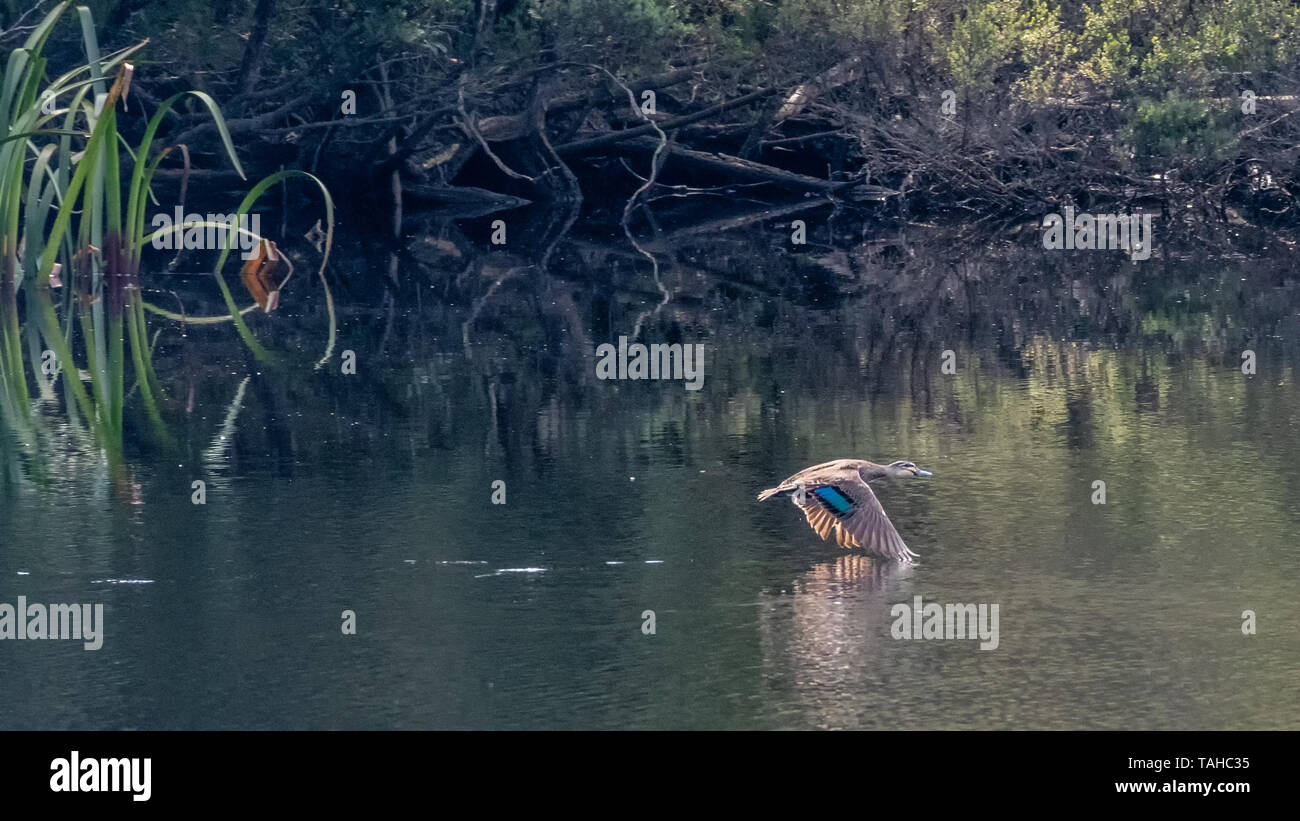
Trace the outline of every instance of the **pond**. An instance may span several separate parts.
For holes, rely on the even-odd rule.
[[[866,231],[810,210],[808,244],[791,246],[788,215],[712,232],[670,228],[643,242],[657,270],[614,228],[510,222],[511,241],[493,246],[491,218],[426,221],[392,258],[354,244],[333,262],[339,329],[333,360],[316,371],[328,324],[318,285],[305,276],[273,315],[250,317],[251,330],[293,364],[264,369],[231,329],[151,321],[162,416],[175,448],[158,446],[142,413],[128,402],[120,469],[84,438],[61,401],[32,390],[43,455],[7,431],[0,459],[0,602],[103,603],[103,647],[86,651],[79,641],[0,641],[0,727],[15,729],[709,728],[1142,729],[1300,728],[1297,525],[1300,521],[1300,293],[1285,245],[1248,256],[1158,253],[1137,264],[1119,253],[1044,251],[1032,234],[970,241],[936,226]],[[834,459],[911,460],[934,476],[875,485],[886,511],[919,563],[891,563],[820,540],[789,501],[754,497],[804,467]],[[596,349],[619,338],[702,347],[701,379],[598,379]],[[916,602],[997,605],[997,642],[899,639],[898,607]],[[177,276],[168,282],[198,314],[223,311],[209,279]]]

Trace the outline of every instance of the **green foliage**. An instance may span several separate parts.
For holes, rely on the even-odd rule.
[[[1136,112],[1124,132],[1124,137],[1137,155],[1156,157],[1168,160],[1178,157],[1187,157],[1203,161],[1218,161],[1226,158],[1235,141],[1234,115],[1221,106],[1215,107],[1202,100],[1187,98],[1177,93],[1172,93],[1160,100],[1145,100],[1139,103]]]
[[[1135,24],[1135,16],[1147,4],[1147,0],[1100,0],[1096,4],[1084,7],[1084,23],[1078,38],[1079,46],[1078,74],[1109,95],[1126,94],[1140,58],[1134,51],[1134,41],[1137,35],[1132,29]]]
[[[1181,26],[1173,27],[1166,33],[1153,36],[1150,48],[1141,59],[1143,80],[1149,84],[1166,87],[1174,83],[1190,86],[1210,86],[1217,75],[1228,73],[1260,73],[1283,69],[1297,57],[1297,36],[1300,32],[1300,8],[1273,0],[1237,0],[1231,3],[1214,3],[1195,18],[1184,18]]]
[[[817,33],[823,38],[836,39],[842,42],[887,42],[901,34],[912,6],[908,0],[804,0],[800,2],[781,4],[776,25],[794,32]]]
[[[661,65],[665,57],[678,49],[697,29],[683,18],[683,5],[672,0],[621,0],[614,4],[607,0],[528,0],[525,10],[510,20],[515,45],[553,46],[559,54],[569,59],[601,63],[612,70],[627,68],[638,70]]]
[[[1078,51],[1073,34],[1062,24],[1060,7],[1052,7],[1044,0],[1035,0],[1020,17],[1020,52],[1028,67],[1027,73],[1017,84],[1017,91],[1027,100],[1038,101],[1072,91],[1069,84],[1070,69]]]
[[[1021,13],[1019,0],[985,0],[967,8],[965,14],[954,20],[944,46],[941,51],[941,59],[956,89],[966,97],[987,92],[993,88],[995,71],[1019,56],[1021,39],[1025,30],[1025,20]]]

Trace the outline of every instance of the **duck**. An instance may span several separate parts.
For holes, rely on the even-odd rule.
[[[833,530],[838,545],[844,549],[861,548],[877,557],[913,564],[919,557],[906,546],[871,487],[869,483],[885,478],[899,479],[934,476],[909,461],[895,461],[885,465],[862,459],[839,459],[807,468],[787,478],[777,486],[763,490],[756,498],[761,501],[777,496],[789,496],[803,512],[811,528],[825,541]]]

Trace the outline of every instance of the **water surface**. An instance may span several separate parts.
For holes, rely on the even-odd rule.
[[[963,247],[934,236],[830,237],[792,251],[772,225],[650,246],[662,262],[658,278],[617,233],[590,232],[493,251],[477,221],[413,234],[388,287],[389,259],[359,251],[339,262],[340,352],[355,352],[358,371],[262,371],[228,328],[163,331],[155,358],[180,456],[153,450],[140,423],[128,427],[127,481],[118,481],[52,406],[41,412],[66,443],[44,477],[29,476],[13,450],[0,493],[0,601],[104,602],[108,627],[103,650],[87,653],[78,642],[0,642],[0,728],[1300,728],[1297,509],[1300,492],[1300,299],[1290,257],[1158,259],[1043,253],[1030,240]],[[886,510],[921,562],[912,568],[883,563],[818,540],[788,501],[755,502],[755,493],[805,466],[836,458],[911,459],[936,476],[879,488]],[[704,345],[705,385],[596,380],[594,347],[640,327],[642,341]],[[998,603],[1000,644],[892,639],[890,607],[919,595],[927,602]],[[304,283],[276,317],[252,324],[268,345],[309,364],[320,351],[326,322],[319,297]],[[356,611],[358,635],[341,635],[341,611]],[[207,504],[191,504],[193,479],[207,481]],[[1242,635],[1242,611],[1256,612],[1258,635]],[[1257,373],[1241,373],[1244,350],[1256,352]],[[656,634],[642,634],[644,611],[655,611]],[[505,481],[506,504],[491,503],[495,481]],[[188,286],[216,307],[208,282]],[[1106,504],[1094,504],[1095,481],[1105,482]]]

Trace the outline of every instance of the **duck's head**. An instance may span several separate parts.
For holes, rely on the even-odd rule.
[[[897,479],[918,477],[928,477],[933,475],[931,472],[923,470],[910,461],[895,461],[885,467],[885,471],[889,477]]]

